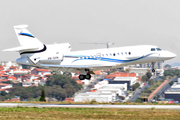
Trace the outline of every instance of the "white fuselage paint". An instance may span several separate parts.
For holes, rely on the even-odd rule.
[[[38,53],[22,54],[20,59],[17,59],[17,63],[21,64],[32,65],[40,67],[44,67],[55,71],[58,70],[66,71],[70,71],[70,72],[77,68],[78,69],[88,69],[92,70],[107,69],[118,68],[124,66],[135,64],[147,63],[161,61],[167,60],[176,57],[176,55],[175,54],[168,51],[160,50],[158,51],[156,48],[158,48],[157,46],[149,45],[130,46],[124,47],[97,49],[92,50],[74,51],[70,51],[70,44],[56,44],[52,45],[46,45],[47,49],[45,51]],[[27,60],[26,56],[28,56],[30,60],[30,61]],[[155,49],[155,51],[151,51],[152,48],[155,48]],[[24,59],[26,60],[22,60],[22,58]]]

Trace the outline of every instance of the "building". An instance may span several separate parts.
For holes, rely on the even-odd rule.
[[[76,94],[74,98],[74,102],[89,102],[93,100],[97,101],[98,102],[102,102],[100,103],[105,102],[111,103],[109,102],[115,102],[120,100],[119,96],[115,93],[111,92],[97,91],[96,92],[92,92],[82,93]]]
[[[109,84],[125,84],[126,82],[127,86],[127,90],[130,90],[130,86],[134,84],[138,81],[138,78],[136,77],[117,77],[113,80],[109,81]]]
[[[174,99],[174,101],[179,101],[180,103],[180,81],[178,78],[178,82],[176,82],[170,87],[172,88],[170,88],[166,91],[165,91],[164,95],[165,93],[165,99]]]

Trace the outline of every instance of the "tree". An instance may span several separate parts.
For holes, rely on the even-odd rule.
[[[149,72],[147,72],[146,75],[148,78],[149,80],[151,78],[152,74]]]
[[[140,103],[142,102],[142,99],[141,98],[137,98],[135,101],[135,102]]]
[[[144,90],[144,93],[151,93],[152,91],[148,89]]]
[[[136,83],[133,85],[132,84],[132,89],[133,91],[139,87],[140,85],[138,82]]]
[[[45,95],[44,88],[42,88],[41,96],[40,101],[41,101],[45,102],[46,100],[45,99]]]
[[[21,100],[26,100],[30,98],[37,98],[44,94],[44,96],[56,98],[58,100],[63,100],[68,96],[73,96],[75,92],[81,89],[82,87],[82,85],[77,83],[75,79],[72,79],[72,78],[65,75],[55,74],[56,75],[51,75],[49,79],[48,80],[45,85],[46,87],[43,89],[40,85],[39,87],[35,86],[27,87],[22,87],[22,83],[17,84],[13,84],[13,86],[12,91],[7,94],[6,95],[3,91],[0,95],[0,100],[9,99],[10,99],[16,96],[19,96]]]
[[[154,81],[153,79],[149,79],[148,82],[149,85],[153,85]]]
[[[148,81],[148,77],[145,75],[144,76],[143,75],[141,79],[143,82],[147,82]]]
[[[8,79],[7,84],[13,84],[13,82],[9,80]]]
[[[171,68],[171,65],[167,64],[163,67],[166,68]]]
[[[171,81],[169,84],[171,87],[174,83],[174,81]]]
[[[1,94],[3,96],[5,96],[7,94],[6,91],[2,91]]]

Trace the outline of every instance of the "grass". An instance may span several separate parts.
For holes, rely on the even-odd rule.
[[[175,120],[180,118],[180,110],[162,110],[151,108],[153,109],[113,109],[97,108],[99,109],[91,108],[41,108],[33,107],[35,108],[20,107],[16,107],[14,108],[0,108],[0,118],[1,120],[14,119],[22,120],[27,119],[47,120],[51,119],[64,120],[74,120],[72,119],[80,120],[85,119],[90,120],[88,119],[95,120],[117,120],[121,119],[126,120],[144,120],[148,119],[155,120]]]

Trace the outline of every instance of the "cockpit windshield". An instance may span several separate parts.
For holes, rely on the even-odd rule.
[[[163,51],[159,48],[151,48],[151,51]]]
[[[159,51],[163,51],[159,48],[156,48],[158,52]]]
[[[156,49],[155,48],[151,48],[151,51],[156,51]]]

